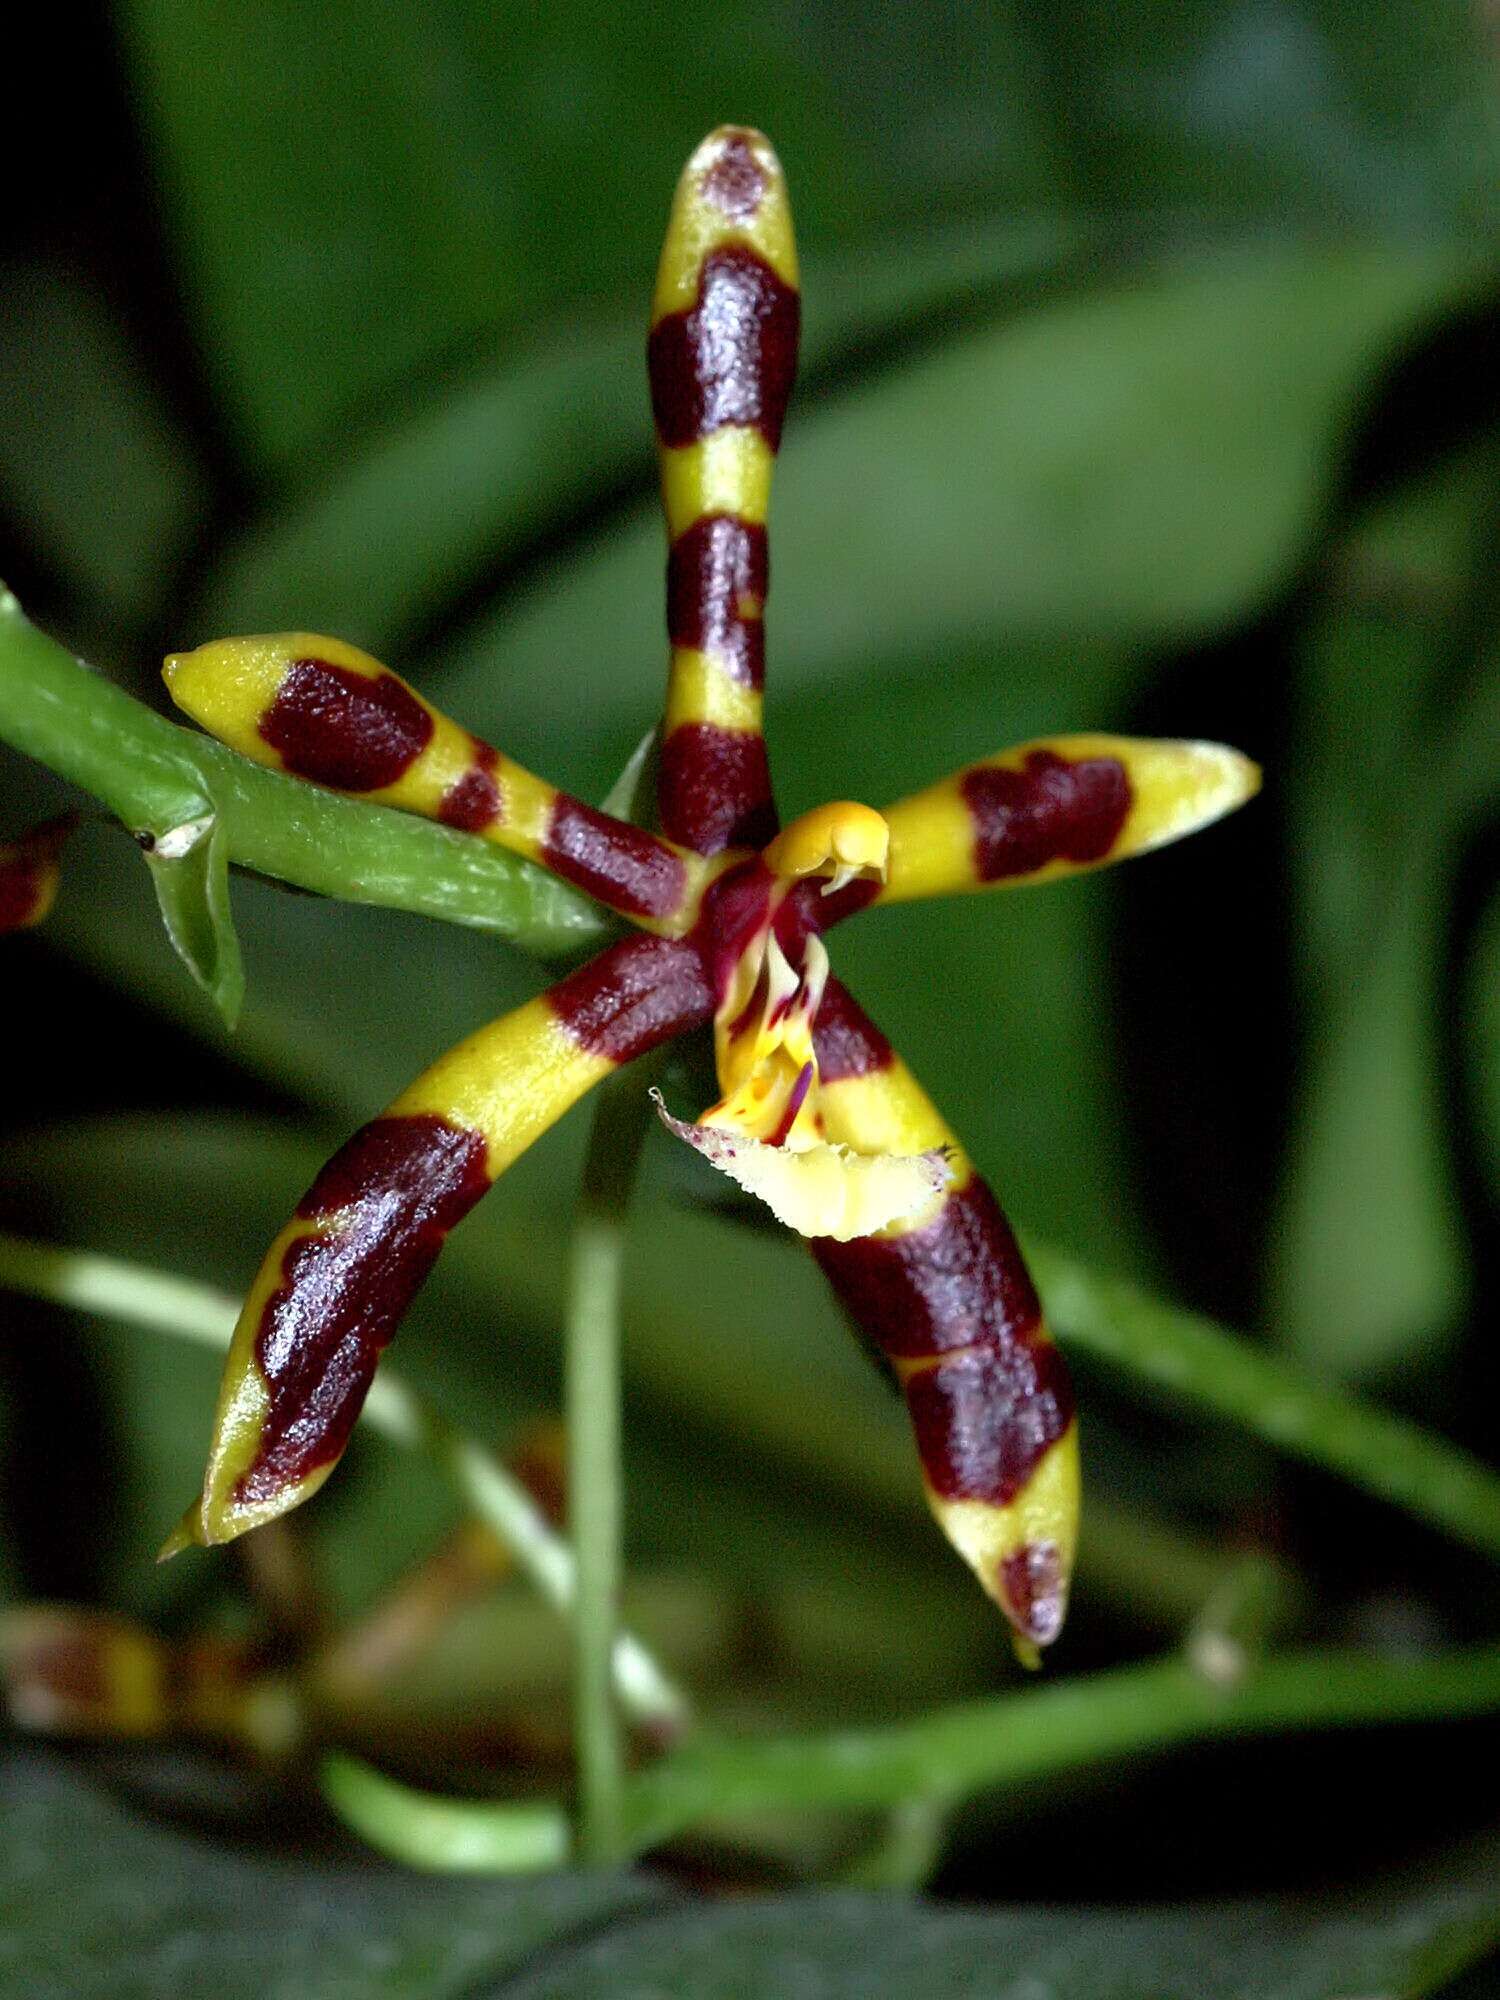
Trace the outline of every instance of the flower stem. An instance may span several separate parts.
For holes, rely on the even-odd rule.
[[[564,1321],[566,1422],[568,1445],[568,1517],[577,1583],[574,1623],[574,1715],[579,1811],[579,1858],[597,1865],[618,1861],[624,1850],[624,1744],[611,1676],[621,1583],[622,1488],[620,1310],[621,1272],[628,1207],[650,1114],[644,1082],[633,1073],[607,1083],[596,1103],[570,1256]]]
[[[382,1366],[364,1405],[362,1420],[400,1446],[425,1451],[475,1515],[503,1540],[540,1592],[567,1618],[574,1615],[576,1584],[573,1554],[524,1486],[497,1456],[444,1421],[398,1376]],[[209,1286],[118,1259],[0,1235],[0,1287],[70,1308],[149,1328],[222,1351],[228,1344],[239,1311],[234,1301]],[[638,1725],[664,1741],[681,1735],[689,1715],[687,1702],[636,1636],[621,1631],[614,1644],[613,1673],[620,1704]]]
[[[710,1820],[810,1810],[893,1811],[917,1802],[917,1821],[967,1798],[1190,1743],[1312,1730],[1454,1720],[1500,1710],[1500,1647],[1489,1644],[1407,1659],[1328,1650],[1294,1650],[1273,1657],[1232,1686],[1215,1684],[1179,1655],[942,1709],[887,1726],[767,1739],[700,1740],[627,1779],[627,1831],[629,1851],[644,1852]],[[340,1775],[362,1777],[371,1807],[348,1786],[332,1801],[375,1845],[419,1867],[505,1872],[515,1866],[514,1807],[440,1798],[396,1784],[346,1759]]]
[[[1065,1342],[1089,1352],[1181,1402],[1195,1403],[1259,1435],[1281,1451],[1323,1467],[1492,1558],[1500,1558],[1500,1476],[1447,1439],[1311,1377],[1290,1362],[1192,1312],[1160,1302],[1126,1282],[1103,1276],[1028,1237],[1023,1244],[1049,1313]]]
[[[1217,1686],[1179,1657],[1074,1678],[1016,1694],[957,1706],[884,1727],[769,1740],[702,1742],[637,1774],[630,1783],[631,1845],[640,1850],[673,1836],[707,1815],[824,1808],[871,1809],[933,1795],[951,1800],[1186,1742],[1473,1715],[1500,1709],[1500,1648],[1492,1644],[1412,1659],[1309,1649],[1275,1656],[1232,1688]]]
[[[101,800],[132,833],[161,833],[210,812],[222,817],[233,864],[326,896],[408,910],[491,931],[543,957],[590,949],[607,935],[610,921],[590,900],[540,869],[482,840],[381,806],[344,798],[255,765],[202,735],[171,723],[86,666],[26,619],[13,595],[0,582],[0,738]]]

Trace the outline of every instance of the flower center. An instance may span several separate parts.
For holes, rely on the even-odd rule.
[[[768,845],[761,858],[776,877],[791,880],[828,876],[824,894],[831,894],[856,878],[885,881],[889,849],[889,829],[883,817],[871,808],[853,801],[836,801],[822,805],[799,817]]]
[[[806,940],[800,974],[790,965],[773,931],[778,913],[796,882],[826,876],[825,895],[856,879],[884,880],[890,836],[884,819],[869,807],[848,800],[821,805],[794,821],[764,849],[761,860],[774,878],[759,922],[745,942],[715,1020],[716,1063],[722,1098],[699,1122],[774,1145],[800,1150],[821,1141],[817,1066],[811,1034],[828,976],[828,959],[820,938]]]
[[[869,1234],[931,1207],[949,1175],[941,1152],[910,1157],[859,1153],[826,1139],[813,1032],[830,969],[822,939],[810,934],[802,946],[800,971],[790,963],[774,931],[778,914],[799,881],[826,876],[826,894],[857,878],[884,880],[889,843],[888,828],[879,814],[853,802],[834,802],[799,818],[765,849],[760,859],[772,877],[756,921],[742,941],[715,1018],[715,1052],[721,1099],[691,1123],[673,1118],[656,1098],[667,1128],[770,1207],[780,1220],[805,1235],[848,1239]]]
[[[816,1143],[821,1134],[817,1102],[817,1064],[811,1035],[829,971],[826,950],[815,936],[806,941],[802,974],[793,970],[770,927],[786,887],[780,884],[769,900],[767,917],[755,940],[742,956],[729,992],[715,1019],[715,1055],[722,1100],[702,1115],[701,1123],[738,1132],[772,1146],[790,1145],[795,1149]]]

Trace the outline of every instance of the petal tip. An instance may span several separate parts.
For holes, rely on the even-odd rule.
[[[184,1514],[158,1550],[155,1560],[159,1564],[169,1561],[189,1547],[205,1545],[206,1539],[201,1530],[201,1503],[195,1502]]]
[[[1018,1659],[1029,1668],[1040,1664],[1040,1651],[1055,1642],[1063,1628],[1067,1612],[1068,1582],[1062,1552],[1055,1540],[1027,1542],[997,1564],[994,1594],[1013,1628],[1013,1641]]]

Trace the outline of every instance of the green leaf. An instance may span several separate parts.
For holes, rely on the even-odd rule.
[[[1494,1892],[1483,1871],[1495,1863],[1493,1847],[1452,1879],[1328,1897],[1129,1911],[1056,1907],[990,1911],[828,1895],[723,1904],[716,1909],[657,1915],[604,1935],[590,1951],[540,1964],[523,1979],[493,1990],[511,2000],[629,2000],[670,1993],[705,2000],[772,2000],[794,1991],[810,2000],[903,2000],[917,1992],[934,2000],[1364,2000],[1365,1995],[1429,1995],[1484,1953],[1497,1932]]]
[[[245,987],[244,969],[230,905],[227,837],[222,818],[213,811],[165,831],[145,853],[164,922],[173,945],[199,984],[208,992],[230,1032],[236,1027]]]
[[[159,160],[210,352],[253,449],[284,464],[325,444],[333,419],[497,326],[523,337],[582,304],[643,296],[679,165],[702,132],[727,117],[761,124],[785,155],[807,250],[891,230],[920,239],[939,221],[1011,215],[1094,216],[1111,244],[1165,212],[1202,240],[1293,227],[1436,235],[1492,226],[1496,150],[1477,29],[1462,12],[1438,12],[1417,28],[1392,0],[1354,22],[1314,0],[1268,12],[1154,5],[1129,18],[1098,4],[1056,27],[1014,9],[946,10],[942,33],[913,40],[898,20],[871,19],[852,40],[840,6],[773,0],[726,32],[712,0],[688,0],[637,18],[593,0],[554,15],[496,14],[472,0],[440,0],[413,21],[369,0],[338,0],[311,26],[293,0],[201,8],[186,0],[129,0],[122,21],[154,158]]]
[[[151,2000],[168,1993],[211,1993],[224,2000],[468,2000],[572,1935],[664,1906],[667,1892],[642,1878],[562,1876],[524,1885],[467,1885],[297,1859],[267,1860],[225,1852],[153,1826],[42,1760],[14,1760],[0,1785],[0,1986],[42,2000]]]
[[[1460,997],[1460,1017],[1469,1027],[1461,1058],[1472,1109],[1478,1170],[1493,1202],[1500,1206],[1500,896],[1494,895],[1476,926],[1471,944],[1464,991]]]
[[[1352,528],[1338,552],[1305,642],[1298,755],[1289,777],[1302,915],[1309,1054],[1272,1247],[1278,1334],[1302,1358],[1347,1377],[1387,1373],[1415,1359],[1430,1370],[1457,1328],[1471,1283],[1438,1051],[1439,1028],[1451,999],[1442,989],[1448,896],[1461,845],[1493,800],[1500,725],[1500,636],[1494,630],[1491,527],[1496,443],[1486,437]]]
[[[7,269],[0,287],[0,347],[7,359],[0,377],[0,482],[37,549],[91,605],[96,624],[151,615],[156,611],[159,591],[203,514],[206,499],[204,473],[173,415],[167,397],[99,294],[70,268],[35,264]]]
[[[1095,2000],[1338,2000],[1394,1992],[1416,2000],[1479,1959],[1500,1932],[1496,1843],[1486,1840],[1444,1858],[1440,1866],[1347,1891],[1129,1912],[1059,1905],[986,1910],[850,1894],[814,1894],[693,1903],[643,1876],[557,1876],[521,1882],[474,1882],[224,1850],[147,1823],[48,1761],[14,1758],[0,1783],[0,1982],[31,2000],[154,2000],[165,1992],[211,1991],[223,2000],[397,2000],[640,2000],[666,1993],[702,2000],[777,2000],[791,1991],[815,2000]]]
[[[192,627],[198,638],[235,630],[281,629],[290,623],[351,637],[379,654],[399,647],[424,620],[473,592],[474,578],[497,574],[580,515],[647,490],[655,481],[653,432],[645,377],[643,323],[638,312],[625,322],[554,331],[545,341],[497,351],[454,379],[413,389],[375,431],[345,440],[336,464],[300,470],[295,490],[234,543],[209,578]],[[1052,271],[1074,248],[1070,234],[1040,219],[943,229],[860,254],[814,256],[805,265],[804,383],[843,352],[917,324],[948,324]]]

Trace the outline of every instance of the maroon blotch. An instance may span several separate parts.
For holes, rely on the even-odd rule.
[[[704,198],[734,220],[748,222],[756,213],[765,192],[766,176],[752,149],[748,135],[737,131],[726,135],[718,155],[703,177],[700,186]]]
[[[663,831],[672,839],[706,856],[737,846],[762,848],[778,831],[765,744],[760,734],[727,729],[708,723],[682,723],[670,732],[662,747],[658,779],[658,803]]]
[[[69,812],[34,828],[6,846],[0,846],[0,934],[25,927],[34,918],[52,868],[56,865],[64,844],[79,822],[79,815]]]
[[[434,1263],[447,1232],[490,1186],[484,1137],[432,1115],[379,1117],[356,1133],[323,1168],[296,1213],[325,1227],[287,1246],[278,1287],[266,1302],[256,1338],[256,1358],[270,1401],[256,1459],[237,1483],[236,1498],[245,1504],[271,1498],[340,1456],[369,1387],[378,1359]]]
[[[947,1354],[933,1367],[915,1373],[906,1383],[906,1398],[927,1483],[940,1498],[1006,1505],[1018,1493],[1048,1449],[1066,1432],[1072,1417],[1071,1385],[1058,1350],[1047,1342],[991,1344]]]
[[[548,997],[554,1013],[572,1038],[584,1048],[618,1063],[627,1062],[665,1041],[711,1019],[714,1002],[707,969],[700,951],[689,941],[643,936],[623,940],[552,988]]]
[[[699,919],[690,935],[709,967],[717,1005],[722,1004],[755,933],[765,921],[774,879],[759,855],[727,869],[712,882],[704,897]]]
[[[748,997],[739,1012],[728,1025],[727,1034],[731,1041],[736,1040],[761,1021],[769,988],[769,968],[763,960]],[[779,1002],[775,1014],[779,1016],[783,1009]],[[775,1018],[766,1025],[775,1026]]]
[[[0,855],[0,934],[22,928],[32,919],[39,899],[43,880],[43,869],[29,853]]]
[[[703,516],[677,538],[670,551],[667,568],[667,624],[672,645],[712,653],[738,681],[758,690],[764,681],[764,629],[762,613],[768,589],[768,557],[766,528],[729,515]]]
[[[775,935],[790,963],[800,963],[809,936],[822,935],[846,919],[859,913],[879,897],[883,885],[876,879],[855,879],[830,894],[823,893],[830,885],[822,878],[808,877],[795,882],[778,912],[774,924]]]
[[[697,302],[690,310],[666,315],[652,330],[648,344],[648,369],[654,415],[660,440],[669,447],[688,446],[727,424],[760,428],[774,451],[777,447],[795,373],[800,312],[799,296],[756,253],[737,245],[712,251],[703,262]]]
[[[501,818],[501,797],[494,773],[498,763],[498,753],[489,745],[474,738],[472,766],[444,792],[438,808],[438,818],[444,823],[464,831],[481,832]]]
[[[999,1564],[999,1583],[1009,1614],[1016,1625],[1038,1645],[1048,1645],[1060,1634],[1066,1611],[1066,1593],[1060,1552],[1055,1542],[1028,1543]]]
[[[1028,755],[1023,771],[980,766],[963,773],[959,787],[974,824],[975,867],[980,880],[987,882],[1030,873],[1057,859],[1079,864],[1103,860],[1117,841],[1130,808],[1133,793],[1124,765],[1112,756],[1069,760],[1041,749]]]
[[[259,734],[280,756],[287,769],[308,780],[340,790],[364,793],[396,783],[426,747],[434,732],[433,717],[396,676],[383,672],[373,678],[319,659],[307,658],[294,661],[258,725]]]
[[[26,1613],[20,1613],[14,1650],[8,1649],[3,1672],[13,1711],[20,1711],[27,1696],[44,1692],[51,1702],[68,1711],[63,1724],[76,1727],[86,1715],[92,1720],[110,1721],[114,1690],[107,1663],[107,1648],[121,1627],[96,1615],[71,1613],[68,1630],[57,1630],[47,1612],[41,1613],[40,1629],[29,1629]]]
[[[559,794],[552,805],[541,858],[548,868],[618,910],[643,917],[664,917],[679,908],[685,892],[686,880],[682,860],[648,832],[590,807],[566,794]]]
[[[813,1045],[822,1081],[828,1084],[846,1078],[862,1076],[888,1068],[894,1060],[894,1051],[888,1041],[839,980],[829,977],[813,1025]]]
[[[814,1065],[810,1062],[803,1066],[776,1127],[765,1142],[772,1146],[782,1145],[790,1132],[806,1098],[812,1082]]]
[[[975,1174],[962,1188],[950,1190],[932,1222],[890,1238],[857,1238],[845,1243],[816,1238],[812,1248],[840,1298],[863,1332],[892,1357],[920,1357],[986,1342],[1008,1351],[1031,1338],[1040,1323],[1040,1304],[1012,1232],[989,1187]]]

